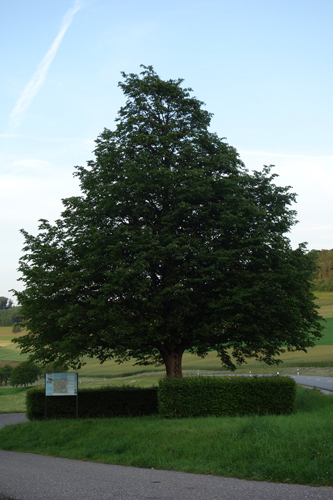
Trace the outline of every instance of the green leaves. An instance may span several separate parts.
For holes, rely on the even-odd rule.
[[[43,219],[36,237],[23,232],[26,242],[20,264],[25,290],[16,294],[22,306],[22,316],[28,319],[29,333],[17,340],[23,351],[31,353],[33,359],[49,362],[56,360],[77,367],[83,355],[97,356],[102,362],[110,357],[120,360],[134,358],[139,363],[154,363],[164,361],[171,373],[181,373],[181,367],[172,368],[172,364],[180,363],[182,352],[186,349],[203,356],[210,350],[217,350],[224,365],[232,369],[251,355],[272,364],[283,347],[301,349],[311,346],[320,333],[319,319],[313,303],[310,280],[315,266],[303,247],[293,251],[285,234],[295,222],[295,212],[289,208],[295,197],[288,189],[276,186],[269,166],[261,172],[248,173],[234,149],[208,130],[211,114],[202,109],[203,103],[190,96],[190,89],[182,89],[180,80],[162,81],[151,67],[144,67],[141,75],[123,74],[124,80],[120,85],[128,100],[119,112],[116,130],[105,129],[96,141],[95,160],[77,169],[83,195],[66,199],[61,217],[53,226]],[[231,359],[229,349],[234,349],[235,360]]]
[[[237,377],[189,377],[182,380],[172,379],[160,380],[158,390],[158,404],[160,416],[170,418],[206,417],[212,415],[216,417],[227,416],[234,416],[280,414],[291,414],[295,408],[296,384],[294,380],[288,377]]]
[[[37,365],[33,363],[28,361],[24,361],[18,365],[11,371],[10,378],[10,382],[13,387],[30,385],[37,381],[40,376],[41,370]]]
[[[11,365],[7,364],[5,365],[0,367],[0,386],[2,386],[3,381],[5,385],[6,386],[13,370],[13,368]]]

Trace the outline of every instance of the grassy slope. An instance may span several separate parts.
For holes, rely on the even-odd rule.
[[[0,413],[21,413],[26,411],[26,405],[25,401],[26,397],[26,392],[23,387],[16,388],[8,387],[0,387]]]
[[[26,332],[16,333],[12,333],[12,326],[8,327],[0,327],[0,365],[6,363],[16,363],[24,361],[28,359],[28,355],[21,355],[19,349],[17,349],[16,344],[12,343],[11,340],[20,336]]]
[[[294,367],[307,367],[311,366],[318,367],[333,366],[333,293],[323,292],[316,292],[317,299],[316,302],[320,309],[320,314],[326,319],[324,334],[323,338],[317,341],[317,347],[309,349],[307,354],[303,352],[287,353],[280,356],[283,361],[283,365],[278,367],[269,367],[264,364],[249,360],[247,364],[237,370],[238,373],[247,373],[251,370],[254,373],[273,373],[278,370],[282,373],[285,369],[289,373],[295,373],[287,368]],[[112,361],[108,361],[101,365],[97,360],[89,359],[79,372],[82,377],[100,377],[119,376],[123,374],[133,374],[139,372],[150,372],[156,370],[163,370],[163,367],[157,368],[150,366],[146,367],[134,366],[132,362],[127,362],[119,365]],[[221,371],[221,364],[215,353],[211,352],[203,359],[197,357],[189,354],[184,354],[183,361],[183,370],[200,370]]]
[[[133,466],[227,476],[255,480],[327,486],[333,486],[333,445],[332,438],[333,396],[325,396],[317,391],[299,388],[296,413],[289,416],[272,416],[262,417],[177,419],[167,420],[155,417],[128,419],[124,418],[77,421],[73,420],[37,422],[6,427],[0,431],[1,449],[31,452],[77,459]]]
[[[162,421],[158,419],[134,419],[133,423],[126,419],[114,419],[110,427],[110,421],[72,421],[31,423],[8,427],[0,432],[0,437],[3,449],[13,449],[110,463],[141,466],[270,481],[333,486],[333,458],[332,441],[333,397],[326,397],[315,391],[306,391],[310,398],[304,396],[304,390],[298,389],[299,412],[290,417],[247,417],[243,419],[187,419],[183,421]],[[143,386],[155,384],[164,373],[162,369],[150,367],[136,367],[129,363],[118,365],[111,361],[101,365],[93,359],[79,372],[82,378],[80,387],[105,385],[104,377],[118,377],[124,373],[147,372],[124,378],[107,379],[108,384],[120,385],[127,383]],[[318,293],[322,314],[329,318],[330,328],[326,327],[324,340],[308,353],[288,353],[283,356],[285,362],[279,373],[294,373],[294,367],[333,364],[333,347],[331,341],[333,326],[333,294]],[[25,393],[22,389],[0,388],[0,412],[25,411]],[[184,368],[196,373],[198,369],[220,370],[220,364],[214,353],[210,353],[205,360],[186,354],[184,358]],[[0,328],[0,345],[7,346],[0,350],[0,361],[5,353],[7,361],[22,361],[22,358],[8,342],[14,336],[10,331]],[[241,372],[273,372],[272,368],[251,361]],[[333,368],[303,368],[301,373],[333,375]],[[99,376],[100,380],[93,380],[89,378]],[[154,370],[161,370],[155,373],[146,373]]]
[[[316,302],[320,308],[320,312],[327,321],[325,324],[324,337],[317,342],[317,346],[313,349],[309,349],[307,354],[303,352],[291,353],[287,353],[281,356],[285,367],[316,366],[333,366],[333,293],[323,292],[316,292],[317,299]],[[86,359],[87,363],[79,372],[80,376],[87,377],[115,377],[126,374],[134,374],[140,372],[149,372],[157,370],[152,366],[145,367],[133,366],[133,362],[127,362],[119,365],[112,361],[108,361],[101,365],[98,360],[92,359]],[[12,334],[12,327],[0,327],[0,362],[20,362],[26,360],[29,355],[21,355],[15,344],[10,343],[12,338],[20,336],[24,332],[16,334]],[[188,354],[184,354],[183,365],[184,370],[207,370],[220,371],[221,367],[220,362],[215,353],[210,353],[207,357],[203,359]],[[248,364],[238,370],[239,373],[251,371],[257,372],[261,371],[265,373],[276,371],[276,367],[271,368],[253,361],[249,360]],[[158,370],[162,370],[161,366]]]
[[[326,292],[316,292],[317,299],[316,303],[320,308],[320,314],[325,318],[326,322],[322,323],[324,324],[323,338],[317,341],[317,345],[333,345],[333,294]]]
[[[12,338],[17,338],[21,336],[27,332],[23,331],[19,333],[13,333],[12,330],[12,326],[6,327],[1,326],[0,329],[0,346],[2,347],[6,347],[10,346],[14,347],[16,345],[11,343]]]

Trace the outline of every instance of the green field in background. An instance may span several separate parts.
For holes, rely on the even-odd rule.
[[[317,299],[316,302],[320,308],[319,312],[327,320],[324,324],[323,338],[317,341],[316,347],[309,349],[307,354],[303,352],[287,353],[280,356],[283,361],[283,367],[311,366],[318,367],[333,367],[333,293],[323,292],[316,292]],[[120,365],[110,360],[101,365],[97,359],[85,358],[86,364],[79,371],[80,376],[87,377],[115,377],[140,373],[146,373],[164,370],[161,366],[157,368],[153,366],[135,366],[131,360]],[[19,350],[10,340],[26,333],[24,332],[13,334],[12,327],[0,327],[0,362],[10,362],[17,363],[27,359],[29,355],[21,355]],[[183,365],[183,370],[198,370],[221,371],[221,364],[215,352],[211,352],[203,359],[187,353],[184,354]],[[248,363],[237,370],[238,373],[248,372],[250,370],[257,372],[270,373],[280,369],[275,367],[269,367],[265,364],[256,362],[248,359]]]

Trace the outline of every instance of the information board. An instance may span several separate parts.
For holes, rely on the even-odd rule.
[[[45,380],[45,396],[77,396],[78,386],[78,373],[46,373]]]

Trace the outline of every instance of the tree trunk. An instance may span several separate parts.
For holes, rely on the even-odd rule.
[[[170,352],[164,353],[163,352],[163,357],[166,369],[166,373],[167,377],[174,378],[174,377],[181,378],[182,378],[182,358],[184,350],[185,349],[178,349]]]

